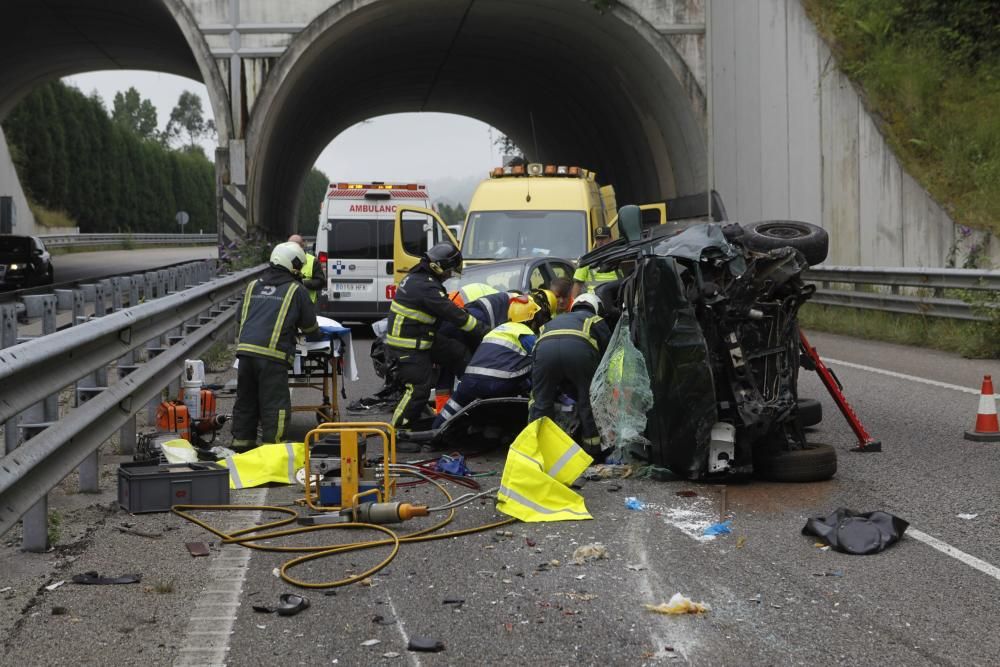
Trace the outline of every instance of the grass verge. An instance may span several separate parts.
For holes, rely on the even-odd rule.
[[[1000,339],[997,335],[995,324],[919,316],[814,304],[806,304],[799,310],[799,320],[803,329],[820,331],[851,336],[860,338],[930,348],[959,354],[968,358],[1000,358]]]

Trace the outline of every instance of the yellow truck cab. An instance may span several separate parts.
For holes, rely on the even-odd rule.
[[[477,188],[470,202],[469,213],[462,231],[461,243],[433,210],[411,206],[399,206],[395,211],[393,272],[397,284],[419,260],[420,254],[433,244],[448,241],[461,248],[465,261],[471,264],[521,257],[550,256],[574,261],[594,247],[596,228],[609,225],[617,210],[613,186],[599,186],[595,173],[576,166],[547,165],[532,163],[527,165],[498,167]],[[612,226],[612,237],[617,239],[617,230]]]
[[[576,166],[547,165],[533,163],[525,165],[498,167],[477,188],[470,202],[468,215],[463,229],[461,249],[466,262],[475,263],[520,257],[549,256],[574,260],[594,247],[594,232],[596,228],[608,225],[616,210],[615,194],[612,185],[601,187],[596,181],[595,173]]]

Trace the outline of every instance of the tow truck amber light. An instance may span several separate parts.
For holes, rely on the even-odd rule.
[[[544,175],[548,176],[552,176],[556,175],[556,165],[545,165],[544,170]]]
[[[576,166],[569,167],[568,172],[569,176],[579,176],[580,174],[580,168]]]

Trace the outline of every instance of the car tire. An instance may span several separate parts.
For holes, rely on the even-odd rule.
[[[822,421],[822,405],[817,399],[800,398],[797,402],[797,418],[801,427],[805,428],[814,426],[818,424]]]
[[[740,240],[747,249],[764,252],[781,247],[793,247],[802,253],[810,266],[820,264],[827,258],[829,250],[829,237],[827,231],[813,224],[796,221],[773,220],[741,224],[744,232]]]
[[[758,477],[769,481],[797,483],[823,481],[832,478],[837,470],[837,458],[836,451],[831,445],[811,443],[802,449],[791,450],[780,448],[754,452],[754,474]]]

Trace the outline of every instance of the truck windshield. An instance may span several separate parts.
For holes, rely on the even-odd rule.
[[[586,213],[579,211],[473,211],[469,216],[462,245],[463,256],[467,259],[503,259],[519,257],[549,256],[575,259],[586,252]]]

